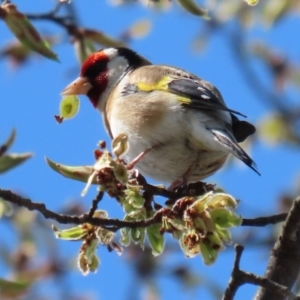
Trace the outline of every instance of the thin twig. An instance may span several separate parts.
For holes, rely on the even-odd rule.
[[[222,299],[225,300],[235,299],[234,298],[234,297],[238,289],[243,283],[240,282],[239,278],[240,277],[235,275],[241,270],[239,268],[241,256],[244,249],[245,248],[241,245],[235,245],[236,255],[233,269],[230,280],[226,289],[224,295]]]
[[[300,297],[292,293],[288,288],[274,282],[266,278],[258,276],[252,273],[245,272],[240,269],[240,262],[242,254],[244,247],[241,245],[236,245],[235,248],[236,252],[236,256],[232,273],[231,278],[223,296],[222,300],[230,300],[234,299],[234,297],[239,287],[247,283],[260,286],[273,291],[277,295],[277,299],[300,300]],[[273,297],[268,299],[274,299]]]
[[[97,195],[93,201],[92,202],[92,207],[91,207],[89,212],[88,215],[89,218],[92,218],[94,214],[98,207],[99,202],[101,201],[104,195],[104,191],[100,190],[99,190]]]
[[[286,213],[282,213],[280,214],[264,217],[260,217],[252,219],[243,218],[243,220],[241,226],[253,226],[260,227],[272,224],[276,224],[282,222],[286,219],[288,214]]]
[[[29,14],[31,13],[26,14],[26,17],[31,20],[39,21],[40,20],[49,21],[54,23],[62,27],[67,31],[69,35],[74,36],[80,36],[80,31],[78,27],[77,21],[77,17],[72,13],[75,13],[75,10],[69,10],[69,12],[67,15],[59,16],[57,14],[62,6],[65,5],[69,5],[67,6],[71,5],[63,2],[59,2],[52,10],[46,13],[36,14]]]

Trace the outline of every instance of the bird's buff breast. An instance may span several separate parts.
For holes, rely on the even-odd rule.
[[[190,168],[189,179],[190,182],[200,180],[212,174],[220,168],[225,162],[229,152],[213,151],[208,147],[208,143],[199,141],[198,137],[192,136],[188,137],[187,133],[191,132],[190,127],[192,122],[196,122],[199,129],[203,126],[198,117],[185,111],[174,99],[165,97],[163,102],[149,96],[146,102],[131,97],[130,101],[118,98],[118,105],[114,105],[107,114],[107,123],[112,136],[114,138],[123,133],[127,135],[129,144],[129,149],[124,158],[129,163],[143,152],[149,150],[141,160],[135,166],[143,175],[148,176],[159,182],[166,183],[171,183],[177,179],[181,179],[187,172]],[[123,117],[125,112],[126,118]]]
[[[174,129],[174,135],[165,134],[164,129],[148,131],[143,134],[131,131],[132,130],[126,130],[126,126],[115,126],[111,127],[114,138],[123,132],[128,136],[129,148],[128,152],[124,156],[125,160],[129,163],[144,151],[148,151],[145,155],[135,166],[144,176],[148,176],[162,183],[171,183],[177,179],[181,179],[186,172],[190,169],[189,183],[204,179],[218,170],[225,162],[228,154],[223,152],[205,150],[199,145],[194,145],[185,137],[180,133],[180,126]]]
[[[157,145],[146,154],[136,166],[142,174],[150,177],[162,183],[170,183],[178,179],[182,179],[184,175],[188,173],[188,182],[193,182],[204,179],[218,170],[226,161],[227,155],[221,152],[207,152],[206,150],[196,149],[191,149],[179,143],[171,143],[169,144],[165,144]],[[129,151],[126,156],[126,161],[131,161],[136,157],[134,151]]]

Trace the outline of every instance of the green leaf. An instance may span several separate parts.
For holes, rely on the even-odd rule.
[[[9,2],[7,3],[3,3],[0,8],[0,16],[5,22],[8,27],[12,32],[16,36],[20,42],[32,50],[48,58],[53,60],[58,61],[57,55],[51,50],[47,41],[43,39],[35,28],[30,22],[25,15],[18,11],[15,5]]]
[[[188,12],[194,15],[204,17],[202,18],[209,20],[207,19],[211,19],[210,18],[207,13],[207,10],[203,9],[196,4],[193,0],[177,0],[177,1],[181,7],[182,7]]]
[[[96,239],[91,240],[93,241],[89,241],[85,244],[87,245],[85,250],[84,253],[85,256],[89,264],[92,262],[92,259],[95,254],[96,251],[98,246],[98,240]]]
[[[210,244],[204,243],[202,240],[199,245],[200,245],[200,249],[203,260],[206,265],[210,265],[214,263],[218,255],[219,250],[214,250],[211,246]]]
[[[151,21],[146,19],[143,19],[138,21],[132,25],[130,27],[125,33],[126,34],[131,38],[142,38],[148,34],[150,32],[152,25]]]
[[[21,294],[27,291],[31,284],[30,282],[20,282],[14,281],[16,282],[5,280],[0,278],[0,294],[1,296],[5,295],[13,297],[16,297]]]
[[[24,153],[20,154],[14,153],[13,154],[9,154],[3,155],[0,157],[0,174],[5,172],[17,166],[25,161],[32,156],[32,153]]]
[[[209,245],[213,248],[212,249],[219,251],[223,250],[225,248],[223,244],[221,239],[220,238],[216,233],[215,231],[214,231],[207,234],[205,239],[208,240]]]
[[[196,198],[196,200],[190,206],[190,208],[196,209],[194,210],[199,214],[206,210],[207,209],[207,205],[212,198],[214,194],[212,193],[214,192],[207,192],[207,193]]]
[[[96,232],[96,236],[99,242],[104,245],[109,245],[112,241],[115,235],[115,233],[109,230],[105,229],[101,227],[99,227]]]
[[[199,254],[200,250],[200,238],[198,234],[193,231],[189,231],[182,234],[181,237],[179,241],[181,248],[184,253],[186,257],[193,257]]]
[[[286,122],[282,116],[278,114],[274,113],[264,117],[258,126],[258,132],[260,136],[263,140],[267,142],[271,145],[275,145],[279,143],[280,142],[286,141],[293,140],[289,129]]]
[[[158,256],[159,255],[163,252],[164,248],[164,235],[160,233],[161,224],[157,224],[147,227],[147,233],[150,245],[152,249],[152,253],[154,256]]]
[[[122,163],[112,163],[114,174],[117,180],[124,184],[125,186],[128,181],[128,170],[124,164]]]
[[[128,137],[126,134],[122,133],[123,134],[120,134],[116,137],[113,139],[112,144],[113,151],[114,155],[118,158],[123,155],[127,152],[129,148]]]
[[[130,235],[130,229],[128,228],[122,228],[120,232],[121,232],[121,237],[120,241],[121,245],[125,246],[126,247],[130,245],[130,240],[131,242]]]
[[[81,272],[84,275],[88,275],[90,271],[89,266],[89,265],[85,256],[83,252],[80,252],[80,253],[77,260],[77,264],[78,268]]]
[[[145,243],[145,228],[131,228],[130,232],[131,236],[131,240],[136,244],[138,244],[140,245],[142,249],[144,249]]]
[[[231,211],[227,209],[221,208],[216,208],[212,210],[211,209],[210,214],[211,218],[214,224],[217,225],[222,228],[227,228],[235,226],[239,226],[241,223],[242,219],[241,217],[236,215]]]
[[[0,219],[4,216],[11,216],[13,213],[13,209],[12,204],[6,201],[2,198],[0,196]]]
[[[53,161],[46,157],[46,159],[45,157],[47,163],[53,170],[62,175],[65,177],[76,180],[84,182],[87,182],[90,176],[93,172],[94,170],[93,166],[68,166],[60,164],[57,163]],[[92,184],[97,184],[96,177],[92,182]]]
[[[96,272],[100,262],[96,254],[97,246],[98,248],[98,243],[97,239],[92,239],[94,240],[85,240],[83,243],[79,254],[77,263],[79,268],[83,275],[88,275],[90,271],[95,272]]]
[[[126,45],[121,41],[115,39],[107,35],[102,32],[91,29],[83,29],[83,36],[88,39],[105,47],[121,47]]]
[[[230,208],[234,209],[236,208],[238,204],[236,200],[230,195],[225,193],[216,193],[215,195],[214,193],[208,203],[208,207],[213,208],[221,207],[226,208]]]
[[[86,226],[80,225],[68,229],[60,230],[57,227],[53,226],[52,227],[56,237],[57,238],[65,240],[72,240],[74,241],[83,239],[88,233],[88,229]]]
[[[94,254],[91,259],[91,262],[89,266],[91,272],[95,272],[97,271],[100,264],[100,261],[97,255],[95,254]]]
[[[125,190],[126,198],[125,196],[125,201],[131,206],[135,209],[139,209],[143,207],[145,202],[145,200],[141,194],[142,193],[138,190],[128,188],[128,189]]]
[[[173,1],[167,0],[152,0],[150,1],[140,1],[142,4],[148,8],[150,7],[151,8],[159,10],[165,10],[170,8],[171,6],[171,2]],[[121,1],[126,2],[130,2],[130,0],[122,0]],[[115,1],[119,1],[121,0],[114,0]]]
[[[231,242],[231,235],[230,230],[226,228],[222,228],[218,226],[216,226],[215,232],[222,241],[228,244],[232,243]]]
[[[259,2],[259,0],[244,0],[246,1],[248,5],[253,6],[257,5]],[[284,2],[283,0],[282,2]]]
[[[109,218],[108,217],[108,212],[105,210],[97,210],[93,215],[94,218],[105,219]]]
[[[288,10],[293,9],[293,2],[291,1],[286,1],[270,0],[272,1],[267,1],[264,6],[262,13],[263,20],[266,24],[270,26],[279,21],[288,11]]]
[[[224,249],[224,247],[222,241],[216,232],[211,232],[206,235],[206,237],[201,240],[199,244],[201,253],[202,256],[205,264],[210,265],[214,263],[217,257],[219,252]]]
[[[136,209],[132,204],[125,200],[124,201],[122,204],[122,206],[126,214],[129,214],[135,211],[136,211]]]
[[[59,109],[60,111],[60,117],[64,119],[70,119],[72,118],[78,113],[80,104],[79,98],[75,95],[68,95],[61,100]]]

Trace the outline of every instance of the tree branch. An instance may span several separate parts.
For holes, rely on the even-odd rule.
[[[236,256],[232,273],[231,278],[223,296],[222,300],[230,300],[234,299],[234,297],[239,287],[247,283],[255,285],[261,286],[266,289],[271,290],[276,294],[276,297],[268,298],[269,299],[278,299],[299,300],[300,297],[293,294],[289,289],[266,278],[255,275],[255,274],[242,271],[239,266],[242,254],[244,247],[241,245],[235,245],[236,252]]]
[[[92,206],[88,214],[88,217],[91,218],[92,218],[94,214],[98,207],[99,202],[101,201],[104,195],[104,192],[101,190],[99,190],[97,195],[95,199],[92,202]]]
[[[266,272],[265,277],[277,283],[285,286],[290,289],[292,288],[299,274],[300,268],[300,196],[295,201],[289,213],[283,228],[282,234],[281,235],[273,248]],[[272,289],[261,288],[257,293],[255,299],[259,300],[278,299],[276,292]]]
[[[277,223],[285,221],[287,217],[288,213],[281,213],[281,214],[269,216],[267,217],[260,217],[252,219],[243,218],[243,220],[241,226],[253,226],[260,227],[272,224],[277,224]]]
[[[95,208],[95,203],[98,203],[98,195],[100,200],[101,193],[100,192],[93,202],[93,206],[89,213],[78,216],[72,216],[61,214],[56,213],[48,209],[44,203],[40,203],[34,202],[27,198],[22,197],[14,193],[9,190],[4,190],[0,189],[0,198],[8,202],[12,203],[21,207],[25,207],[31,211],[38,211],[47,219],[51,219],[56,221],[62,224],[74,224],[78,225],[81,224],[88,223],[95,226],[100,226],[108,229],[113,231],[117,231],[118,229],[126,227],[131,228],[147,227],[160,222],[163,214],[159,211],[152,217],[148,219],[136,221],[124,221],[116,219],[105,219],[95,218],[90,216],[90,212]]]
[[[92,203],[92,206],[89,212],[80,216],[73,216],[56,213],[48,209],[44,203],[37,203],[14,193],[9,190],[4,190],[0,189],[0,198],[8,202],[12,203],[21,207],[25,207],[29,210],[34,211],[38,211],[47,219],[51,219],[63,224],[77,224],[89,223],[96,226],[101,226],[114,231],[118,230],[125,227],[133,228],[146,227],[161,222],[161,219],[164,214],[164,209],[160,210],[152,217],[148,219],[137,221],[124,221],[116,219],[105,219],[93,218],[93,215],[97,208],[98,204],[101,200],[103,196],[103,192],[100,191]],[[284,220],[286,214],[281,214],[268,217],[264,217],[253,219],[244,219],[241,226],[263,226],[280,222]],[[177,192],[170,192],[162,188],[155,187],[148,184],[145,190],[153,192],[154,195],[162,195],[166,192],[167,194],[172,193],[173,199],[178,199],[178,195]]]
[[[74,36],[81,37],[81,33],[77,23],[76,13],[74,9],[71,8],[72,3],[58,2],[54,8],[50,11],[46,13],[36,14],[26,14],[26,17],[31,20],[37,21],[42,20],[52,22],[62,27],[66,30],[69,35]],[[68,13],[66,15],[62,16],[57,15],[59,11],[64,4],[68,9]]]
[[[204,182],[198,181],[200,182],[191,183],[184,187],[180,187],[175,191],[171,191],[162,187],[156,186],[149,184],[146,181],[141,183],[145,191],[150,193],[156,196],[163,196],[161,197],[170,198],[166,201],[168,201],[168,205],[174,204],[177,200],[183,197],[188,196],[192,197],[193,196],[202,195],[210,191],[214,191],[214,189],[215,185],[211,184],[207,184]]]

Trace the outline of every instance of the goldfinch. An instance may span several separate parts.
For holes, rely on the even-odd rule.
[[[242,114],[227,107],[218,89],[208,82],[196,76],[181,69],[165,65],[153,65],[147,60],[128,48],[121,47],[103,49],[90,55],[82,65],[79,77],[63,90],[62,95],[87,95],[93,106],[101,112],[106,129],[112,139],[123,133],[128,135],[129,149],[124,158],[128,162],[136,161],[136,167],[142,174],[150,177],[160,182],[169,183],[174,187],[191,182],[201,180],[211,175],[223,166],[230,153],[234,155],[252,169],[259,174],[255,163],[238,144],[255,132],[255,126],[245,121],[240,121],[236,116]]]

